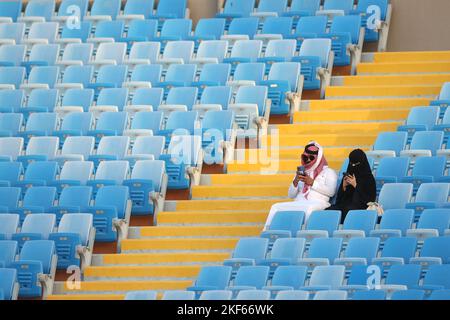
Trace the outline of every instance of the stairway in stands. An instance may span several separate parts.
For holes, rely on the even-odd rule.
[[[121,254],[98,255],[94,258],[93,265],[85,270],[83,282],[78,290],[69,290],[64,283],[56,283],[54,294],[48,299],[122,299],[126,291],[137,290],[156,290],[160,291],[182,289],[192,284],[202,265],[219,264],[230,255],[239,237],[259,236],[271,204],[286,200],[287,189],[297,165],[304,145],[311,140],[316,140],[325,147],[325,154],[332,168],[339,170],[343,161],[351,150],[357,147],[369,150],[379,132],[396,130],[397,126],[405,119],[411,107],[425,105],[438,94],[442,84],[450,79],[450,52],[410,52],[406,53],[384,53],[366,54],[363,62],[358,67],[358,76],[333,78],[332,85],[326,92],[326,100],[303,101],[301,111],[295,114],[293,125],[271,125],[271,133],[260,150],[244,150],[238,153],[236,161],[228,166],[228,175],[203,175],[201,185],[193,188],[193,199],[188,201],[167,201],[164,212],[158,215],[158,227],[132,227],[128,240],[123,241]],[[279,144],[279,152],[271,152]]]

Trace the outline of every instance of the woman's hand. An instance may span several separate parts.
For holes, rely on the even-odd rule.
[[[344,179],[344,183],[347,182],[347,184],[353,186],[355,189],[357,185],[357,183],[355,175],[350,175],[352,176],[348,176]]]
[[[347,181],[347,177],[348,176],[344,177],[343,182],[343,191],[346,191],[346,189],[349,184],[348,179]]]

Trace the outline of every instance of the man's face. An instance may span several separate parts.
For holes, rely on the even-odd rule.
[[[311,167],[316,161],[318,156],[318,152],[319,150],[316,146],[312,145],[306,147],[304,152],[301,157],[301,159],[302,165],[303,165],[307,168]]]

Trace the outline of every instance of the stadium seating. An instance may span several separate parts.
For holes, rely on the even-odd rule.
[[[232,269],[230,266],[204,266],[201,270],[193,286],[187,288],[188,291],[194,291],[196,294],[196,298],[199,298],[203,291],[208,292],[208,290],[224,290],[228,285],[230,281]],[[230,292],[230,296],[233,294]]]
[[[19,286],[17,280],[17,273],[16,269],[10,268],[0,268],[0,286],[3,293],[3,299],[6,300],[17,300],[18,295],[19,291]]]
[[[224,265],[233,267],[233,274],[235,275],[237,270],[242,266],[250,266],[255,265],[265,258],[268,247],[268,240],[261,238],[241,238],[236,246],[231,258],[224,261]]]

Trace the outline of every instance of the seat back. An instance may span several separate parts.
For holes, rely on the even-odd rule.
[[[53,0],[41,0],[37,1],[30,1],[25,8],[24,15],[26,17],[43,17],[46,21],[50,21],[52,16],[55,11],[55,1]]]
[[[165,174],[165,162],[158,160],[140,160],[136,162],[131,175],[131,179],[146,180],[150,180],[153,182],[154,190],[158,192],[162,189],[161,188],[164,172]]]
[[[232,49],[230,56],[232,58],[249,58],[251,62],[255,62],[257,58],[259,58],[260,55],[262,50],[262,41],[258,40],[240,40],[236,41]]]
[[[278,259],[289,259],[292,261],[296,261],[301,258],[302,258],[305,245],[305,239],[299,238],[278,238],[274,243],[271,253],[271,258]]]
[[[17,90],[24,81],[26,72],[26,69],[22,67],[1,67],[0,70],[0,84],[10,84],[14,85]]]
[[[262,116],[265,114],[267,96],[268,94],[268,90],[266,86],[246,86],[244,87],[240,87],[236,95],[235,102],[237,104],[241,103],[246,104],[248,103],[253,104],[257,104],[258,106],[259,115]]]
[[[160,130],[162,126],[163,117],[163,113],[161,112],[156,111],[152,112],[138,112],[135,116],[132,122],[131,129],[148,129],[152,130],[154,135],[157,135]],[[136,146],[137,141],[136,139],[135,144]]]
[[[54,214],[31,214],[26,216],[21,229],[21,233],[34,233],[42,235],[42,239],[48,239],[49,234],[52,233],[56,223],[56,218]]]
[[[196,286],[208,286],[213,287],[219,290],[225,289],[228,285],[231,277],[232,267],[228,266],[205,266],[202,267],[195,283]]]
[[[93,103],[94,95],[94,90],[90,89],[68,89],[65,93],[62,102],[62,106],[80,106],[84,109],[82,110],[87,113],[90,107]],[[92,115],[76,116],[73,114],[68,114],[64,119],[62,126],[64,127],[67,120],[70,119],[77,119],[77,121],[81,121],[83,123],[82,127],[84,128],[83,133],[86,133],[89,129],[91,125],[91,121],[87,121]],[[66,130],[65,128],[61,130]]]
[[[263,80],[265,68],[265,64],[263,63],[240,63],[236,68],[233,77],[234,80],[249,80],[254,81],[258,83]]]
[[[331,49],[331,39],[305,39],[302,44],[300,49],[299,56],[316,56],[320,58],[321,66],[324,68],[326,68],[328,64],[328,60]]]
[[[195,36],[201,38],[205,37],[210,38],[217,40],[223,35],[225,27],[225,19],[217,18],[203,18],[198,21],[194,34]],[[201,42],[200,45],[201,47]]]
[[[414,134],[410,146],[410,150],[430,150],[434,156],[437,150],[441,149],[443,143],[444,133],[441,131],[419,131]]]
[[[450,264],[450,239],[449,235],[444,237],[434,237],[425,239],[423,246],[420,253],[420,257],[440,257],[443,264]]]
[[[131,48],[129,55],[130,59],[148,59],[152,64],[156,62],[159,56],[160,48],[160,42],[135,42]],[[132,24],[130,24],[130,28],[137,23],[143,23],[143,21],[137,20],[133,20]],[[148,23],[152,22],[156,25],[153,27],[157,28],[157,22],[153,20],[147,20]],[[148,67],[150,65],[139,65],[135,67],[136,68],[146,66]],[[158,67],[163,68],[159,65],[152,65],[152,67]],[[131,29],[128,33],[129,37],[130,35]]]
[[[268,247],[268,239],[260,238],[241,238],[238,242],[233,252],[232,258],[240,258],[253,259],[258,261],[265,258]]]
[[[352,0],[325,0],[323,9],[326,10],[342,10],[346,12],[346,13],[351,10],[353,9],[353,5],[354,1]]]
[[[439,235],[443,236],[446,229],[450,229],[450,209],[427,209],[422,212],[417,225],[417,229],[435,229],[439,231]]]
[[[92,25],[91,22],[87,21],[80,21],[79,24],[79,28],[74,28],[71,26],[65,24],[63,27],[61,34],[61,38],[64,39],[76,39],[76,38],[80,39],[84,44],[89,37],[91,33],[91,29]]]
[[[291,232],[291,237],[295,237],[297,233],[302,227],[304,221],[305,213],[302,211],[278,211],[273,218],[269,227],[269,230],[286,230]]]
[[[171,88],[169,92],[166,100],[166,104],[169,105],[177,104],[181,105],[185,105],[187,106],[187,110],[192,110],[192,106],[193,106],[197,99],[198,88],[194,87],[173,87],[175,88]]]
[[[241,266],[238,271],[234,280],[233,286],[251,286],[260,289],[265,286],[268,279],[269,275],[270,268],[266,266]]]
[[[284,37],[285,37],[291,34],[293,23],[293,19],[290,17],[269,17],[265,20],[261,33],[264,34],[280,34]]]
[[[13,136],[17,135],[22,126],[23,120],[23,115],[19,113],[4,113],[0,114],[0,132],[4,132]]]
[[[0,110],[6,112],[10,112],[19,113],[24,101],[25,96],[23,90],[3,90],[1,91],[0,92]]]
[[[165,145],[165,136],[141,136],[137,137],[133,145],[132,155],[153,155],[157,161],[162,153],[163,153]]]
[[[20,261],[38,261],[42,263],[43,270],[44,274],[49,274],[51,270],[52,260],[53,256],[55,253],[55,245],[53,241],[47,240],[32,240],[24,243],[24,244],[20,253]]]
[[[3,156],[10,157],[13,161],[17,159],[17,157],[21,154],[23,147],[24,142],[23,138],[13,137],[3,137],[5,138],[0,138],[0,155]]]
[[[194,48],[194,42],[192,41],[169,41],[166,45],[163,56],[165,58],[179,58],[183,59],[184,63],[188,63],[191,59],[193,54]]]
[[[20,1],[2,1],[0,4],[0,17],[11,18],[12,22],[16,22],[18,17],[21,15],[22,9],[22,2]]]
[[[128,123],[128,114],[125,112],[105,112],[101,114],[96,127],[97,130],[110,130],[115,131],[119,134],[124,131]],[[115,141],[115,139],[108,139],[105,141]],[[106,138],[116,138],[114,137],[103,137]],[[99,154],[104,154],[103,152]],[[99,147],[100,149],[100,144]]]
[[[327,258],[330,264],[334,263],[334,260],[340,256],[343,241],[342,238],[315,238],[311,243],[308,253],[308,258]]]
[[[403,285],[407,286],[408,289],[418,285],[421,274],[421,266],[414,264],[408,264],[404,265],[393,265],[388,272],[386,279],[386,284]]]
[[[334,16],[330,29],[330,34],[345,33],[349,33],[351,37],[351,43],[358,44],[359,41],[361,25],[362,25],[361,18],[359,15],[351,15],[347,16]]]
[[[29,61],[38,61],[46,63],[46,65],[50,66],[55,65],[56,62],[60,52],[60,48],[58,44],[35,44],[32,48],[29,57]]]
[[[119,88],[125,82],[128,72],[128,67],[125,65],[105,65],[100,68],[96,81],[98,83],[106,83],[111,84]],[[110,49],[114,50],[113,48]],[[120,43],[123,44],[125,43]]]
[[[294,55],[296,50],[296,41],[293,39],[286,39],[284,40],[270,40],[266,48],[264,55],[264,57],[268,58],[269,57],[281,57],[285,59],[285,61],[289,61]]]
[[[231,68],[230,64],[226,63],[220,63],[218,64],[205,64],[203,68],[202,69],[199,80],[201,81],[205,81],[217,82],[220,86],[225,86],[227,81],[228,81],[229,75],[230,77]]]
[[[78,137],[77,135],[73,137],[67,137],[62,148],[61,155],[70,155],[72,154],[83,155],[83,158],[86,159],[93,153],[95,143],[95,139],[93,137],[85,136]]]
[[[409,183],[387,183],[382,186],[379,196],[378,201],[382,206],[384,210],[395,209],[403,209],[408,202],[410,202],[413,190],[413,185]]]
[[[382,158],[379,163],[376,173],[376,177],[393,177],[397,178],[397,181],[406,176],[408,172],[409,166],[409,158],[405,157],[396,157],[394,158]]]
[[[23,201],[23,205],[24,207],[28,206],[32,206],[41,207],[45,209],[52,207],[56,197],[56,187],[51,187],[42,186],[38,187],[34,187],[27,189]]]
[[[365,258],[369,262],[377,256],[380,240],[379,238],[371,237],[364,238],[351,238],[343,255],[347,258]]]
[[[106,105],[110,105],[117,106],[119,110],[123,110],[124,106],[127,105],[128,97],[128,89],[124,88],[106,88],[101,90],[97,100],[97,105],[99,106]]]
[[[125,5],[124,10],[124,15],[142,15],[146,18],[150,17],[153,13],[154,4],[154,0],[128,0]],[[140,21],[138,20],[132,20],[135,21]]]
[[[156,108],[161,104],[163,99],[164,89],[160,88],[140,88],[135,91],[135,92],[132,99],[132,105],[150,105],[154,107],[152,108]],[[142,113],[143,112],[138,112],[135,116],[135,120],[138,115]]]
[[[65,162],[60,175],[60,180],[70,180],[79,181],[81,185],[85,185],[91,177],[93,173],[94,166],[93,162],[89,161],[69,161]],[[60,206],[61,204],[61,197],[60,199]]]
[[[427,130],[431,129],[435,125],[436,125],[439,118],[440,111],[438,106],[429,106],[425,107],[415,107],[410,110],[406,123],[408,125],[425,125]]]
[[[210,40],[208,41],[202,41],[199,46],[196,57],[199,58],[217,58],[219,63],[221,63],[225,57],[228,49],[228,42],[223,40]],[[219,35],[218,39],[221,37]]]
[[[183,163],[183,164],[196,166],[200,155],[201,149],[201,136],[178,135],[172,137],[168,149],[167,154],[171,156],[172,163],[179,164]]]
[[[93,227],[93,216],[90,214],[65,214],[62,218],[59,224],[58,233],[74,233],[80,235],[81,242],[85,247],[88,243],[89,235]],[[86,187],[81,187],[86,190]],[[69,187],[65,190],[70,189]]]
[[[63,78],[62,83],[79,83],[83,84],[83,87],[87,87],[91,81],[93,77],[94,73],[94,69],[93,66],[68,66],[65,71]]]
[[[343,225],[343,230],[360,230],[364,231],[366,236],[369,235],[370,231],[374,229],[377,221],[377,215],[376,211],[368,210],[352,210],[348,212]]]
[[[333,233],[338,227],[340,222],[341,216],[341,212],[337,210],[329,210],[325,211],[314,211],[309,218],[307,224],[306,230],[326,230],[331,238]]]
[[[300,63],[286,62],[280,63],[274,63],[271,68],[269,73],[268,80],[281,81],[287,81],[289,85],[291,92],[297,92],[298,81],[301,73],[301,67]]]
[[[95,180],[107,180],[114,181],[116,185],[121,185],[128,175],[129,171],[129,165],[128,161],[123,161],[117,160],[119,161],[102,161],[99,165],[95,175]]]
[[[2,45],[0,48],[0,61],[5,62],[11,63],[14,66],[20,66],[20,65],[25,59],[26,50],[26,46],[24,45]],[[5,2],[0,2],[0,4],[3,3]]]
[[[450,184],[446,183],[424,183],[420,185],[414,201],[419,202],[431,202],[444,203],[448,202],[448,198],[450,189]]]
[[[10,185],[14,185],[20,179],[21,175],[23,172],[23,168],[21,163],[19,162],[0,162],[0,181],[6,181],[10,183]]]
[[[54,110],[58,100],[58,91],[55,89],[45,90],[47,89],[34,89],[31,93],[28,99],[27,107],[32,108],[34,107],[39,108],[46,109],[47,114],[43,113],[36,114],[38,113],[31,114],[27,123],[27,127],[26,130],[34,130],[29,128],[29,121],[39,121],[35,124],[39,126],[38,127],[44,123],[48,123],[50,125],[49,130],[53,131],[56,127],[53,127],[53,117],[56,117],[56,114],[51,114]]]
[[[165,81],[175,81],[179,82],[190,83],[194,81],[197,69],[197,66],[194,64],[171,64],[168,69],[165,77]]]
[[[321,34],[325,33],[327,26],[327,24],[328,20],[326,16],[313,16],[315,15],[311,16],[302,17],[299,21],[296,28],[296,34]]]
[[[17,273],[16,269],[2,268],[0,270],[0,289],[3,293],[5,301],[6,300],[11,300],[13,297],[14,287],[17,282]]]
[[[4,240],[11,239],[12,235],[16,233],[19,226],[20,220],[19,215],[17,214],[4,214],[0,215],[0,235],[2,235]],[[3,203],[3,188],[1,189],[0,190],[0,198]],[[17,201],[18,203],[18,197],[17,199],[16,197]],[[1,250],[0,250],[1,253],[3,251]],[[1,258],[0,258],[1,261],[3,259]]]
[[[62,59],[63,61],[70,60],[75,60],[82,61],[83,65],[87,65],[90,61],[92,55],[93,49],[93,44],[89,43],[83,43],[79,44],[73,43],[69,43],[66,47],[64,51]]]
[[[441,178],[444,174],[445,169],[446,165],[446,161],[445,157],[418,157],[415,161],[414,167],[412,171],[412,176],[432,176],[434,180]]]
[[[340,287],[343,282],[345,274],[345,267],[338,265],[333,265],[329,266],[319,266],[315,267],[313,271],[311,276],[309,286],[329,286],[331,289]]]
[[[44,180],[47,184],[55,180],[59,168],[57,162],[51,161],[35,161],[28,165],[24,175],[24,181],[31,180]]]
[[[109,16],[113,19],[119,14],[121,6],[121,1],[119,0],[97,0],[92,4],[91,11],[91,15],[94,16],[98,16],[96,15],[103,16]]]
[[[378,136],[375,142],[373,150],[390,150],[395,151],[396,155],[400,155],[400,151],[404,150],[406,146],[407,140],[407,132],[381,132]]]
[[[200,102],[200,104],[219,104],[221,105],[223,110],[227,110],[229,103],[231,99],[232,93],[231,87],[227,86],[212,86],[210,87],[206,87],[203,92]]]
[[[47,156],[47,160],[52,160],[55,156],[59,146],[59,139],[56,137],[32,137],[29,142],[26,151],[26,155],[42,155]]]
[[[380,224],[380,229],[384,230],[389,229],[400,230],[403,237],[406,235],[406,231],[411,228],[414,218],[414,209],[390,209],[385,211],[382,217]]]
[[[185,39],[190,35],[192,28],[192,20],[188,19],[169,19],[165,21],[164,22],[164,23],[161,30],[160,36],[163,37],[178,37],[181,39]]]
[[[162,0],[158,2],[158,6],[156,12],[157,17],[159,15],[163,16],[165,15],[169,15],[173,18],[184,18],[187,6],[187,0]]]
[[[243,18],[236,18],[232,20],[229,26],[228,34],[233,35],[247,35],[251,40],[253,37],[257,32],[259,24],[259,19],[255,17],[247,17]]]

